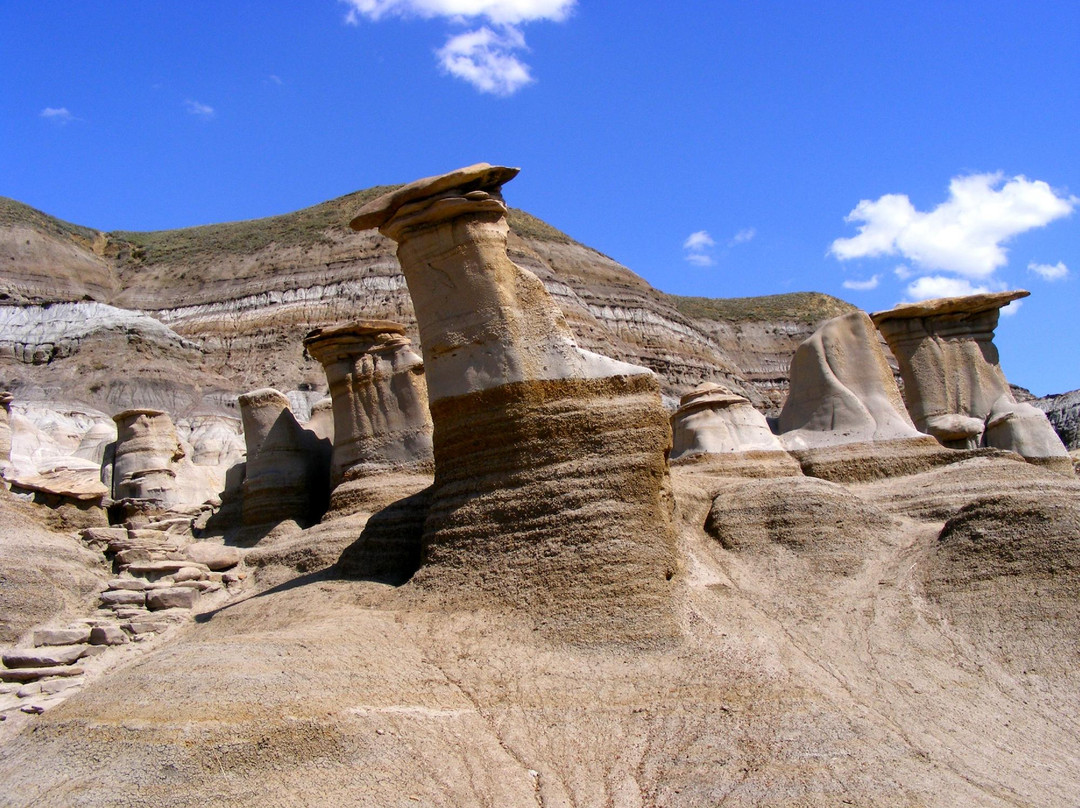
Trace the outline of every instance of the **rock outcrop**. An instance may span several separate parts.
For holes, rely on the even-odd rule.
[[[779,417],[778,426],[786,446],[797,449],[857,442],[870,442],[919,437],[919,433],[911,422],[870,318],[864,312],[855,312],[828,321],[797,349],[791,362],[789,395]]]
[[[329,444],[300,425],[289,407],[288,399],[277,390],[263,388],[239,396],[247,455],[245,478],[242,485],[242,517],[244,525],[250,527],[273,524],[290,520],[302,525],[309,525],[317,521],[325,509],[329,486]]]
[[[932,300],[899,306],[872,315],[873,321],[886,339],[898,363],[904,383],[907,406],[917,427],[947,445],[958,448],[992,447],[1014,451],[1028,459],[1049,465],[1071,474],[1066,450],[1043,413],[1032,405],[1017,402],[1002,372],[993,338],[1001,307],[1029,294],[1020,290]]]
[[[1046,413],[1048,419],[1066,447],[1070,450],[1080,449],[1080,389],[1059,395],[1053,395],[1031,401],[1030,403]]]
[[[918,432],[910,419],[870,318],[864,312],[854,312],[829,320],[795,350],[790,369],[790,391],[777,422],[782,444],[797,456],[805,474],[847,481],[908,473],[942,462],[940,447],[931,438]]]
[[[125,411],[114,416],[117,427],[117,441],[113,452],[112,497],[117,500],[137,500],[163,508],[185,504],[196,505],[213,498],[220,490],[223,475],[207,473],[196,467],[169,414],[160,410],[139,409]]]
[[[350,224],[355,230],[375,227],[398,243],[398,256],[411,292],[419,326],[434,430],[435,480],[423,534],[423,567],[414,580],[445,593],[481,592],[528,612],[554,637],[585,642],[621,641],[650,643],[674,632],[669,582],[675,571],[671,506],[665,458],[671,435],[655,378],[648,370],[580,349],[555,304],[535,275],[511,262],[506,250],[508,227],[500,189],[518,170],[482,164],[409,184],[368,204]]]
[[[710,473],[738,476],[785,476],[801,473],[798,464],[787,452],[773,433],[764,415],[753,407],[747,399],[716,384],[704,383],[692,392],[682,396],[679,407],[671,416],[673,444],[669,459],[674,462],[706,464]]]

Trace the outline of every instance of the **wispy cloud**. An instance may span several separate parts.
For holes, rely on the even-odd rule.
[[[270,74],[266,79],[266,83],[275,84],[273,85],[281,86],[283,83],[282,79],[278,76],[274,74]]]
[[[40,116],[59,125],[65,125],[75,119],[71,112],[65,107],[54,108],[52,107],[46,107],[40,112]]]
[[[1053,265],[1036,263],[1034,262],[1028,264],[1027,270],[1036,274],[1046,281],[1056,281],[1066,279],[1069,275],[1069,271],[1067,267],[1064,263],[1060,261]]]
[[[184,103],[185,108],[188,113],[197,117],[208,118],[214,117],[215,113],[215,109],[211,106],[199,102],[188,98]]]
[[[528,66],[518,58],[518,53],[528,50],[520,26],[529,22],[565,20],[576,6],[576,0],[340,0],[350,7],[345,17],[348,24],[358,25],[364,19],[376,22],[386,17],[444,18],[454,24],[475,26],[470,30],[449,36],[445,45],[436,51],[438,62],[444,71],[471,84],[479,91],[500,96],[510,96],[534,80]],[[487,24],[475,27],[480,21]]]
[[[850,279],[842,282],[843,288],[858,291],[867,291],[875,289],[880,285],[881,275],[875,274],[870,279],[864,280],[858,280]]]
[[[1078,197],[1059,195],[1045,182],[1018,176],[1006,181],[1001,173],[957,176],[950,181],[948,199],[929,212],[918,212],[905,194],[887,194],[875,200],[862,200],[846,218],[848,222],[859,223],[859,232],[855,237],[835,239],[829,251],[840,260],[868,257],[900,255],[923,270],[951,272],[975,280],[988,278],[1008,261],[1005,243],[1017,235],[1069,215],[1080,202]]]
[[[738,231],[728,242],[728,247],[733,246],[751,241],[756,235],[756,229],[752,227]]]
[[[706,230],[700,230],[692,233],[684,240],[683,247],[685,253],[684,257],[687,262],[699,267],[711,266],[716,262],[707,251],[715,246],[715,241]]]

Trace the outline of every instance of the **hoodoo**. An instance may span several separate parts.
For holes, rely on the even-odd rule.
[[[675,571],[674,536],[665,454],[670,446],[670,432],[657,381],[651,371],[580,349],[552,299],[536,276],[513,263],[507,253],[508,225],[500,188],[518,169],[479,164],[440,176],[417,181],[368,203],[350,225],[358,230],[376,227],[393,240],[413,301],[420,331],[434,431],[435,481],[423,534],[423,565],[415,580],[451,593],[481,592],[530,613],[551,636],[582,641],[652,641],[674,633],[669,581]]]
[[[917,427],[937,438],[944,445],[959,448],[990,447],[1011,450],[1029,459],[1071,475],[1067,451],[1043,412],[1028,404],[1016,402],[1001,367],[993,340],[1001,308],[1013,301],[1028,296],[1028,292],[1020,290],[923,301],[899,306],[870,315],[895,354],[904,383],[907,407]]]
[[[360,321],[350,325],[312,331],[304,340],[305,348],[324,366],[333,403],[334,441],[331,468],[331,485],[337,487],[356,479],[383,471],[430,466],[432,457],[431,426],[423,361],[413,348],[403,325],[387,321]]]
[[[317,521],[325,505],[326,469],[326,453],[320,440],[297,422],[288,405],[288,400],[280,391],[264,388],[241,395],[239,401],[247,450],[245,478],[242,487],[242,512],[244,526],[272,524],[292,519],[303,526]]]

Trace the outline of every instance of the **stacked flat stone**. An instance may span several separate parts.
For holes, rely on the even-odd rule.
[[[871,315],[896,358],[905,387],[906,405],[916,426],[939,440],[943,445],[958,448],[990,447],[1014,451],[1033,461],[1071,474],[1067,451],[1041,410],[1015,400],[1001,367],[993,339],[1001,307],[1030,294],[1021,290],[951,298],[944,298],[903,305]]]
[[[398,243],[397,254],[412,296],[420,332],[434,432],[435,480],[423,532],[424,560],[414,582],[454,598],[472,593],[525,610],[550,634],[570,640],[650,642],[674,634],[670,579],[675,571],[674,536],[665,453],[670,446],[670,427],[651,371],[579,349],[560,312],[536,276],[511,262],[506,250],[508,228],[501,188],[518,170],[482,164],[415,182],[366,205],[350,225],[358,230],[375,227]]]

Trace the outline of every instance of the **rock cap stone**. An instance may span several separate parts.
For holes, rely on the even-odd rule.
[[[303,341],[306,348],[319,341],[350,336],[370,336],[385,333],[404,335],[407,329],[403,324],[388,320],[368,319],[363,319],[339,326],[315,328],[306,335]]]
[[[870,316],[876,326],[887,320],[927,317],[957,313],[973,314],[1001,308],[1016,300],[1029,296],[1030,292],[1023,290],[983,293],[959,297],[938,298],[912,303],[900,304],[891,309],[872,313]]]
[[[462,195],[475,191],[497,192],[500,187],[518,174],[521,169],[481,163],[477,163],[445,174],[419,179],[381,196],[363,206],[357,216],[350,221],[350,228],[359,231],[374,228],[380,228],[387,222],[405,205],[438,196],[452,190],[460,191]]]

